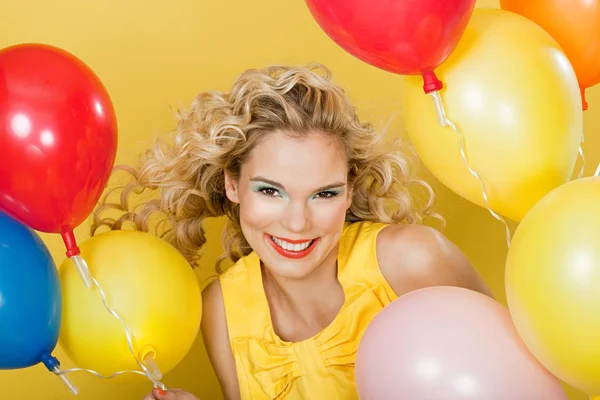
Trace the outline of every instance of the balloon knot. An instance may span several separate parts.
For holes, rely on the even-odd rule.
[[[440,91],[443,87],[443,83],[438,79],[434,71],[428,71],[422,73],[422,77],[424,82],[423,88],[426,94],[430,94],[432,92]]]
[[[41,361],[46,367],[50,372],[53,372],[56,367],[60,366],[60,363],[57,358],[54,357],[48,353],[46,353],[41,357]]]
[[[67,250],[66,254],[68,258],[71,258],[80,254],[80,250],[75,239],[74,232],[71,230],[60,233],[63,239],[63,240]]]
[[[582,103],[582,107],[583,111],[586,111],[588,108],[588,103],[586,99],[586,94],[585,92],[586,88],[580,86],[580,92]]]

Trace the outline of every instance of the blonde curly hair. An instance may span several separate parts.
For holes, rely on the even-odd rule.
[[[199,94],[188,109],[179,112],[174,143],[167,145],[158,139],[153,148],[147,151],[137,167],[120,166],[115,169],[129,172],[133,179],[125,185],[112,190],[122,190],[118,204],[108,202],[109,191],[93,214],[92,236],[102,226],[114,230],[121,229],[126,222],[133,222],[136,230],[149,231],[149,218],[156,213],[162,217],[161,224],[157,225],[157,233],[180,251],[194,267],[198,263],[201,248],[206,241],[203,223],[207,218],[225,216],[229,219],[222,237],[226,254],[216,263],[227,257],[235,261],[252,251],[242,233],[238,205],[227,199],[225,192],[224,171],[228,171],[234,179],[239,177],[241,167],[254,147],[269,134],[276,132],[301,137],[317,132],[336,137],[345,149],[348,161],[348,182],[353,185],[353,200],[346,216],[348,222],[363,220],[388,223],[421,223],[426,216],[442,217],[431,211],[435,195],[427,183],[413,176],[408,159],[402,152],[398,141],[387,141],[384,134],[377,133],[370,124],[361,123],[349,99],[342,89],[332,84],[330,71],[319,63],[304,67],[270,66],[261,70],[248,70],[239,76],[230,93],[208,92]],[[159,196],[130,209],[130,195],[147,189],[158,191]],[[425,190],[420,207],[409,187],[415,185]],[[123,214],[117,219],[101,216],[107,209],[117,209]]]

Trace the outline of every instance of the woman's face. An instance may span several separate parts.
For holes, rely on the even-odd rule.
[[[319,133],[314,133],[303,139],[291,138],[283,134],[271,134],[255,147],[247,161],[242,167],[239,181],[234,181],[226,174],[226,191],[229,199],[239,204],[242,231],[247,241],[273,275],[291,278],[301,278],[307,276],[326,261],[335,260],[337,245],[345,220],[346,210],[350,207],[352,195],[347,179],[348,172],[347,159],[342,146],[338,141]]]

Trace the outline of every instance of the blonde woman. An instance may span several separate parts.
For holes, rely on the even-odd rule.
[[[438,231],[419,223],[432,212],[433,194],[430,187],[410,174],[409,163],[402,153],[369,125],[361,122],[344,91],[332,83],[329,71],[321,65],[305,67],[275,67],[246,71],[236,80],[230,93],[207,92],[199,95],[188,110],[180,114],[174,145],[157,145],[137,168],[127,168],[135,178],[123,191],[121,209],[126,211],[118,221],[101,217],[102,207],[97,212],[95,229],[103,225],[119,230],[125,222],[133,221],[138,229],[147,230],[149,216],[159,212],[170,226],[164,237],[184,254],[193,266],[206,239],[203,224],[207,218],[226,216],[229,221],[223,238],[226,254],[235,264],[204,289],[202,332],[208,353],[226,400],[307,399],[357,399],[354,380],[355,354],[362,334],[374,316],[394,299],[412,290],[435,285],[459,286],[493,295],[462,252]],[[129,193],[141,189],[158,190],[159,197],[130,212],[127,207]],[[165,393],[155,389],[146,399],[194,400],[196,396],[175,388]],[[415,186],[427,195],[423,206],[418,208],[411,190]]]

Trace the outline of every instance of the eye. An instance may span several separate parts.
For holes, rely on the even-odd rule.
[[[259,192],[268,197],[279,197],[280,195],[278,190],[273,188],[262,188],[258,190],[260,191]]]
[[[326,199],[332,198],[338,195],[338,192],[332,191],[322,191],[324,192],[320,192],[315,195],[315,198],[319,198]]]

